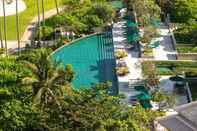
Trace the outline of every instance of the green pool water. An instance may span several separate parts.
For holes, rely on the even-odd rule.
[[[113,82],[113,87],[111,88],[110,93],[115,94],[117,94],[117,78],[115,72],[115,61],[113,44],[112,37],[110,33],[100,33],[102,34],[98,34],[94,35],[81,39],[61,48],[53,54],[53,58],[58,61],[61,61],[64,65],[71,64],[72,64],[75,72],[75,78],[73,82],[73,85],[75,89],[83,88],[87,88],[91,87],[91,85],[98,83],[109,81]]]

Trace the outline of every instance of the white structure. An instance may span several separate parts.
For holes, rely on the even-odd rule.
[[[6,16],[13,15],[16,13],[16,0],[5,0],[5,14]],[[18,0],[18,12],[21,12],[25,10],[26,9],[26,5],[24,1],[22,0]],[[0,17],[4,16],[3,15],[3,0],[0,0]]]

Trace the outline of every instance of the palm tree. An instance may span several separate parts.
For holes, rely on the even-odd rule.
[[[55,2],[57,14],[59,14],[59,10],[57,0],[54,0]]]
[[[45,15],[44,4],[44,0],[42,0],[42,27],[43,39],[44,37],[43,41],[44,43],[45,35]]]
[[[5,47],[3,45],[2,33],[2,30],[1,19],[0,22],[0,35],[1,47],[1,48]]]
[[[40,4],[40,0],[37,0],[37,6],[38,20],[37,24],[38,38],[38,43],[39,45],[36,46],[40,46]]]
[[[34,104],[39,105],[43,108],[49,104],[55,104],[59,106],[60,105],[60,101],[64,94],[65,87],[70,87],[70,83],[71,83],[74,77],[74,73],[71,66],[68,66],[65,68],[61,66],[56,62],[54,62],[49,58],[50,53],[51,52],[46,49],[43,48],[36,50],[31,53],[28,52],[28,55],[22,56],[22,54],[19,58],[24,64],[26,66],[31,70],[32,74],[30,77],[27,77],[22,80],[22,83],[26,85],[31,85],[32,87],[34,98]]]
[[[15,4],[16,8],[16,25],[17,35],[18,47],[18,51],[20,55],[20,41],[19,28],[19,22],[18,9],[18,0],[16,0],[16,6]]]
[[[5,44],[6,56],[8,54],[7,45],[7,34],[6,21],[5,7],[5,0],[2,1],[3,5],[3,12],[4,18],[3,16],[4,20],[4,38]]]

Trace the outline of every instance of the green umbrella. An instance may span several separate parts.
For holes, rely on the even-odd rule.
[[[135,86],[134,89],[138,91],[144,90],[146,88],[143,86]]]
[[[127,39],[129,42],[139,41],[140,39],[139,35],[135,33],[135,34],[128,36]]]
[[[152,97],[149,95],[143,92],[135,97],[139,100],[150,100]]]
[[[143,101],[141,104],[143,108],[148,109],[152,108],[152,104],[151,106],[150,101]]]
[[[148,45],[149,48],[155,48],[159,46],[160,44],[160,42],[158,41],[155,42]]]
[[[128,21],[127,23],[127,27],[134,27],[138,26],[138,24],[134,22]]]
[[[175,76],[173,76],[169,78],[171,81],[176,81],[176,82],[180,81],[184,81],[184,78],[177,75]]]
[[[134,18],[134,16],[128,15],[127,15],[122,18],[129,20],[133,20]]]
[[[131,35],[139,33],[139,31],[137,30],[127,30],[124,34],[128,35],[126,36],[131,36]]]

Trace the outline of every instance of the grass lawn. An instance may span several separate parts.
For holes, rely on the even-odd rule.
[[[36,0],[24,0],[25,4],[26,3],[27,8],[23,13],[22,11],[19,15],[20,36],[22,37],[23,34],[30,21],[36,16],[37,16],[37,9],[36,4],[37,6]],[[6,17],[7,21],[6,24],[7,22],[7,39],[10,40],[16,40],[16,28],[15,15],[11,15],[13,16],[8,16]],[[44,0],[45,5],[45,9],[46,11],[51,9],[54,8],[55,8],[55,1],[53,0]],[[56,0],[58,1],[58,5],[62,5],[63,4],[63,0]],[[2,24],[2,18],[0,18]]]

